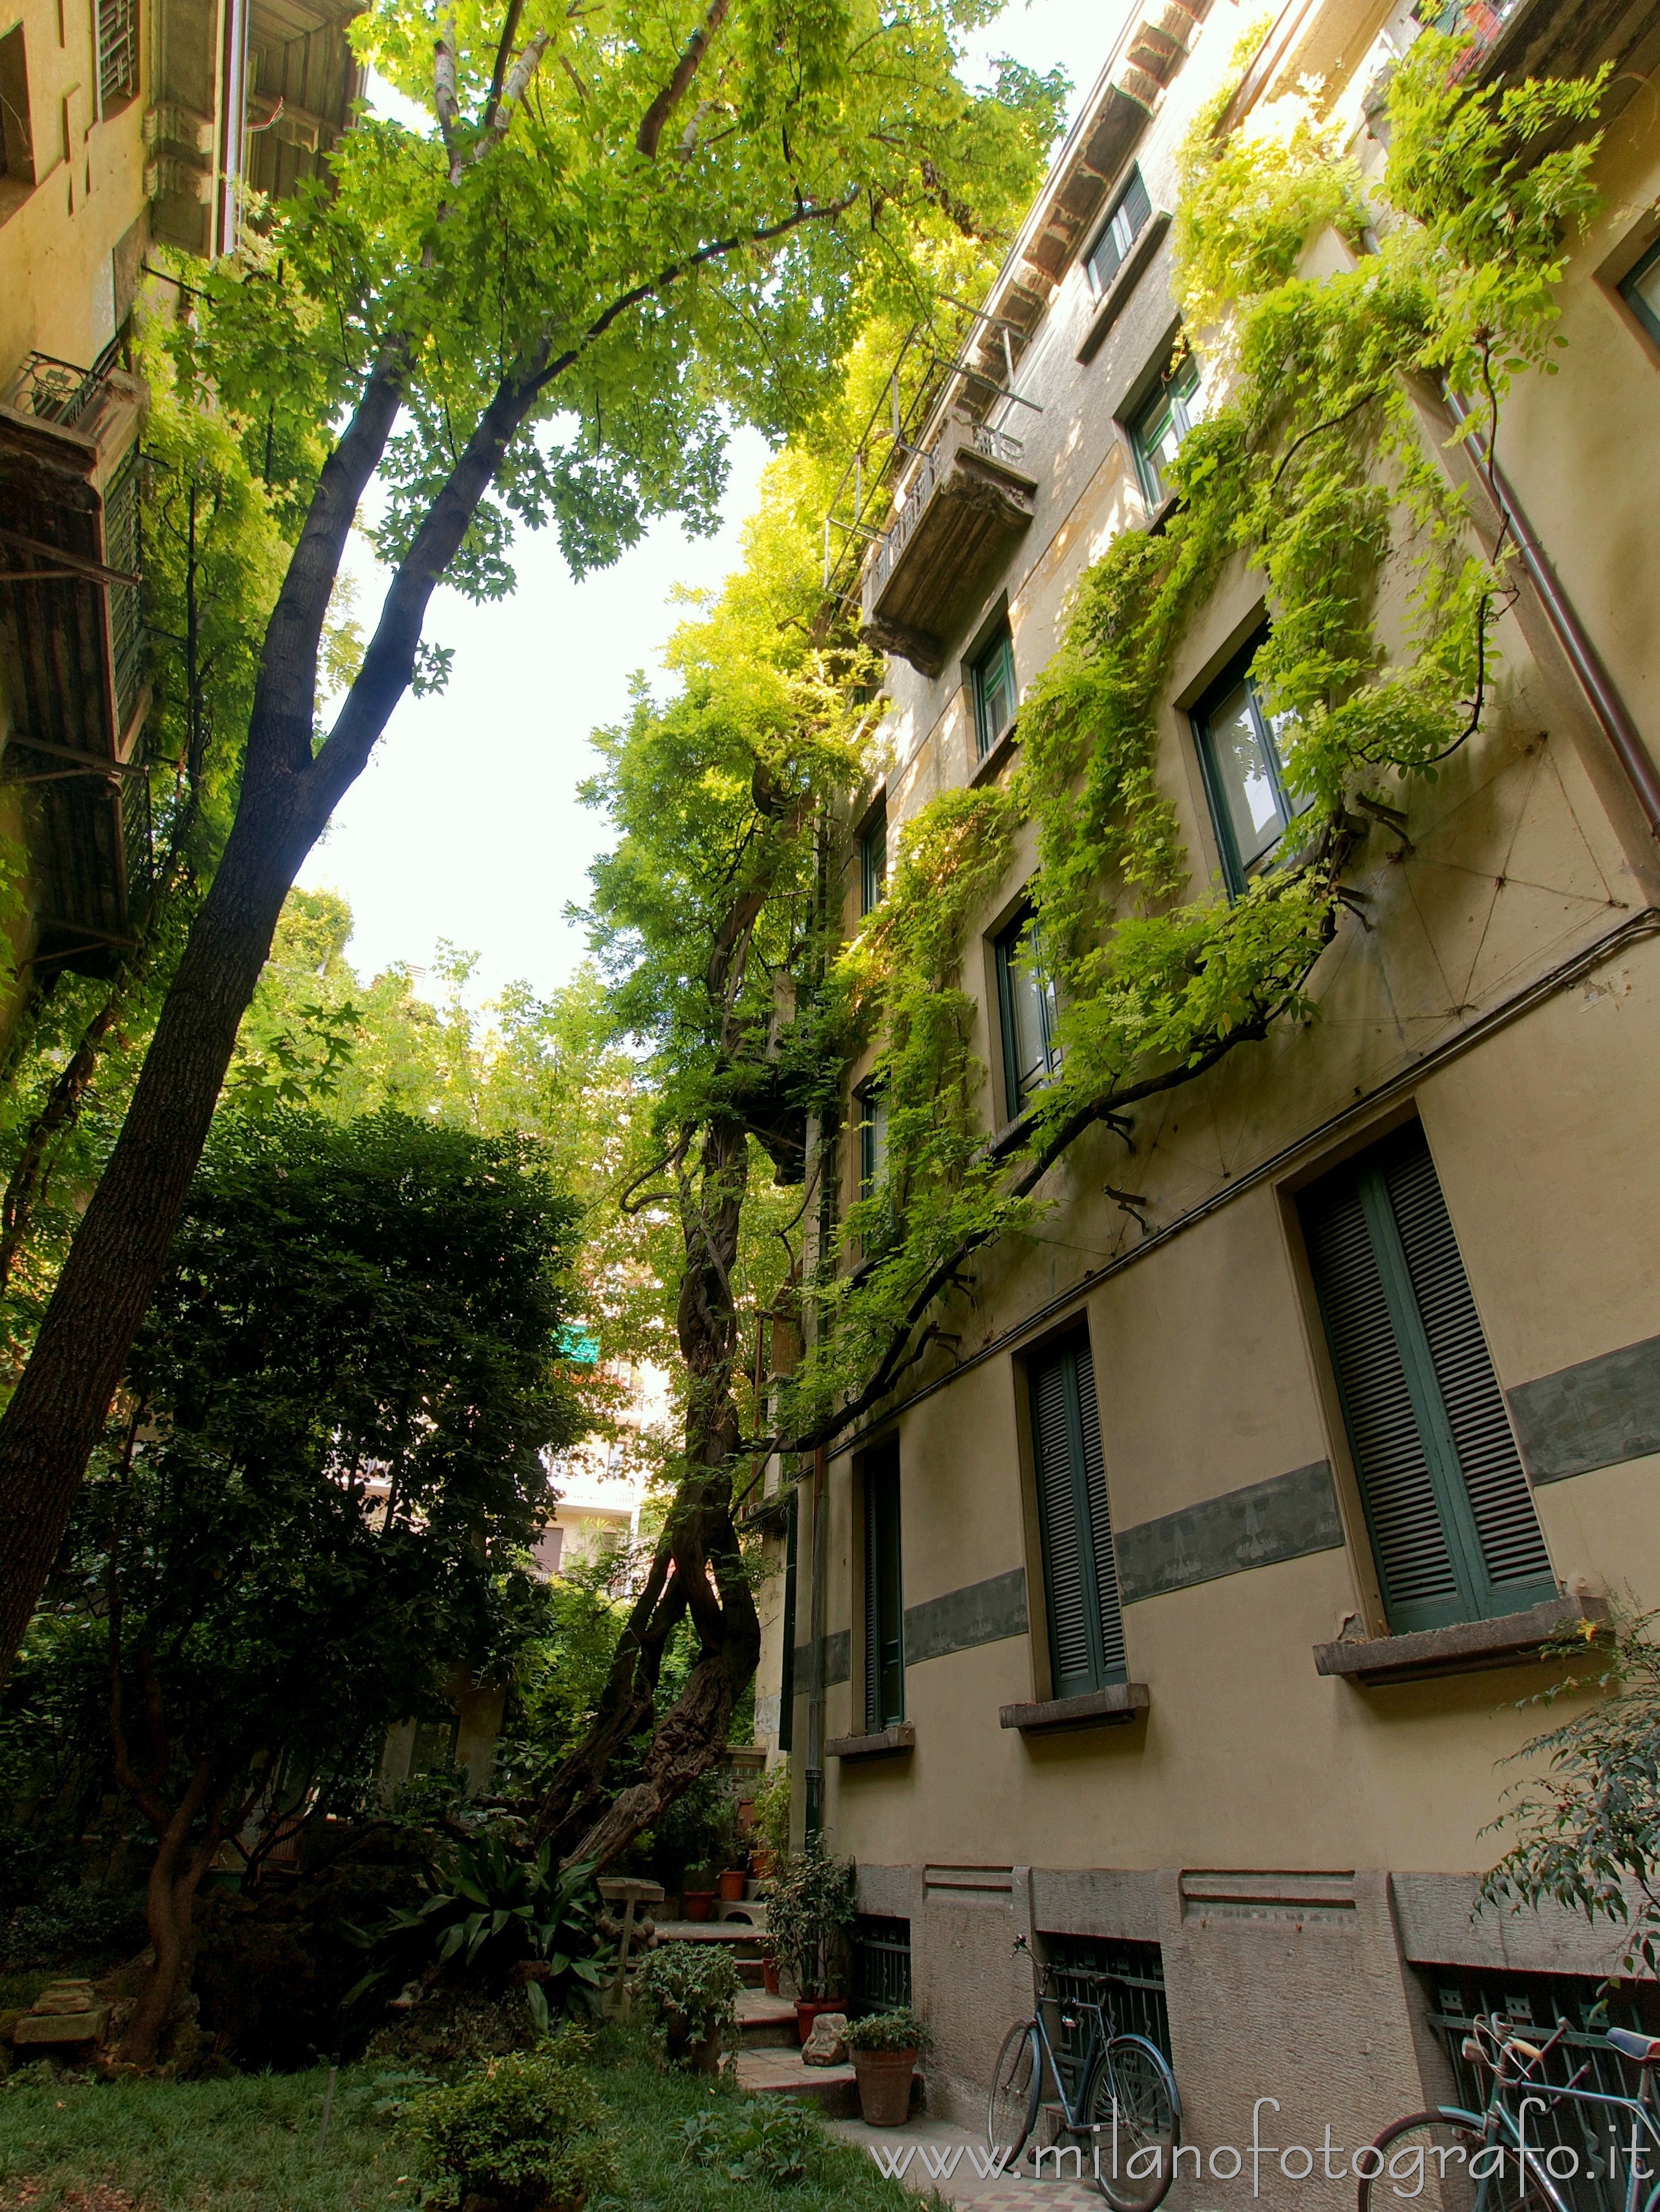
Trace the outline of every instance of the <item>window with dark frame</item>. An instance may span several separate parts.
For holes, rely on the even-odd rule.
[[[868,1732],[874,1734],[900,1723],[904,1719],[904,1668],[900,1518],[900,1471],[898,1447],[894,1443],[866,1455],[861,1467],[864,1492],[864,1592],[866,1722]]]
[[[795,1686],[795,1650],[799,1548],[799,1484],[790,1485],[787,1508],[785,1566],[782,1600],[782,1642],[777,1746],[781,1752],[792,1750]]]
[[[1148,221],[1152,211],[1149,194],[1138,167],[1133,169],[1125,187],[1116,199],[1085,261],[1093,293],[1098,297],[1109,289],[1134,241]]]
[[[17,183],[30,185],[35,182],[24,28],[21,22],[0,38],[0,174]]]
[[[99,113],[101,118],[137,92],[138,76],[138,0],[95,0]]]
[[[887,822],[885,804],[876,810],[860,836],[860,916],[868,915],[882,902],[885,890],[887,867]]]
[[[1006,621],[971,665],[977,757],[983,761],[1014,724],[1017,702],[1015,670],[1011,633]]]
[[[1158,508],[1170,493],[1167,471],[1193,425],[1202,418],[1204,410],[1201,373],[1198,361],[1189,351],[1171,365],[1153,392],[1137,411],[1131,423],[1131,438],[1142,490],[1149,509]]]
[[[1398,1634],[1518,1612],[1557,1595],[1557,1584],[1426,1139],[1416,1121],[1321,1180],[1299,1197],[1300,1214],[1389,1626]]]
[[[874,1196],[885,1176],[887,1158],[887,1104],[885,1087],[877,1083],[863,1086],[854,1096],[858,1111],[860,1197],[862,1201]]]
[[[1656,241],[1618,285],[1619,293],[1655,343],[1660,344],[1660,239]]]
[[[1041,935],[1029,908],[994,942],[1007,1113],[1011,1120],[1039,1087],[1054,1075],[1061,1062],[1057,1040],[1058,1006],[1055,987],[1043,968]]]
[[[1280,733],[1289,717],[1268,715],[1251,672],[1251,663],[1263,640],[1259,634],[1193,709],[1189,717],[1195,734],[1228,890],[1237,895],[1271,862],[1292,823],[1311,803],[1310,798],[1292,793],[1287,785]]]
[[[1081,1335],[1033,1360],[1028,1373],[1053,1695],[1058,1699],[1125,1682],[1128,1671],[1091,1348]]]

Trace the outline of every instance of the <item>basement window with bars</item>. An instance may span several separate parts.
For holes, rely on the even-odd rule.
[[[1128,1680],[1125,1648],[1091,1349],[1081,1335],[1033,1360],[1028,1371],[1053,1698],[1079,1696]]]
[[[910,1924],[908,1918],[859,1913],[855,1917],[851,1929],[852,2014],[856,2017],[909,2008],[913,2000]]]
[[[1151,214],[1151,198],[1139,167],[1134,168],[1086,258],[1086,268],[1091,289],[1098,298],[1107,291]]]
[[[1451,2067],[1456,2104],[1480,2111],[1490,2082],[1463,2055],[1462,2045],[1477,2014],[1502,2014],[1529,2039],[1541,2044],[1564,2023],[1566,2031],[1545,2064],[1545,2079],[1560,2087],[1577,2076],[1578,2088],[1607,2095],[1630,2094],[1637,2086],[1637,2072],[1605,2043],[1606,2028],[1620,2026],[1647,2035],[1660,2033],[1660,1991],[1652,1982],[1608,1984],[1596,1977],[1517,1972],[1431,1965],[1415,1968],[1428,2002],[1430,2022]],[[1569,2212],[1623,2212],[1629,2165],[1629,2123],[1621,2124],[1621,2157],[1608,2159],[1608,2110],[1564,2101],[1528,2112],[1528,2139],[1546,2155],[1559,2144],[1578,2154],[1578,2170],[1569,2177],[1566,2159],[1550,2169]]]
[[[866,1455],[860,1463],[864,1495],[864,1603],[866,1728],[873,1734],[900,1723],[904,1718],[903,1613],[901,1569],[900,1471],[897,1443],[887,1445]]]
[[[95,0],[99,112],[101,117],[113,111],[137,92],[138,79],[138,0]]]
[[[1133,2033],[1146,2037],[1173,2064],[1162,1952],[1158,1943],[1046,1933],[1040,1937],[1043,1955],[1055,1970],[1055,1988],[1061,2005],[1058,2023],[1050,2021],[1056,2053],[1067,2075],[1069,2092],[1076,2092],[1076,2064],[1086,2047],[1089,2030],[1086,2018],[1079,2014],[1068,2028],[1064,2008],[1068,1999],[1102,2002],[1108,2034]],[[1104,1974],[1114,1978],[1104,1984],[1094,1978]]]
[[[1391,1632],[1409,1632],[1517,1612],[1557,1595],[1555,1579],[1427,1142],[1415,1121],[1310,1188],[1298,1206]]]

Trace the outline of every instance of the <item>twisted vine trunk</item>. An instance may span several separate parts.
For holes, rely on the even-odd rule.
[[[741,1559],[733,1507],[742,1427],[732,1387],[741,1350],[733,1279],[749,1169],[748,1129],[734,1118],[715,1117],[704,1127],[695,1191],[683,1182],[680,1210],[686,1262],[678,1304],[677,1332],[689,1382],[684,1431],[685,1470],[644,1588],[635,1603],[588,1737],[562,1764],[544,1800],[536,1828],[565,1861],[608,1863],[648,1828],[722,1755],[732,1715],[759,1661],[759,1619]],[[689,1615],[698,1638],[698,1656],[679,1698],[656,1723],[636,1778],[606,1803],[608,1771],[653,1718],[663,1650],[676,1627]]]

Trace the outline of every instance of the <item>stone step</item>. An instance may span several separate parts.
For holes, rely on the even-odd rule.
[[[859,2112],[857,2084],[852,2067],[809,2068],[801,2063],[799,2046],[793,2051],[781,2049],[740,2049],[735,2057],[739,2086],[745,2094],[789,2096],[813,2103],[826,2118],[854,2117]]]
[[[800,2045],[794,2001],[769,1996],[759,1989],[747,1989],[741,1992],[736,2002],[742,2050],[799,2048]]]
[[[722,1943],[734,1947],[734,1956],[740,1960],[747,1956],[758,1961],[767,1954],[764,1929],[740,1921],[665,1921],[656,1924],[659,1941]]]

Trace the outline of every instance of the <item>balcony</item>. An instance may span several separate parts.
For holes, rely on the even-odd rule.
[[[1545,76],[1572,78],[1590,75],[1605,62],[1613,64],[1616,79],[1602,105],[1601,125],[1626,104],[1647,71],[1640,66],[1628,76],[1626,64],[1660,25],[1660,0],[1453,0],[1443,9],[1420,5],[1419,18],[1438,30],[1469,35],[1475,42],[1463,60],[1463,70],[1482,82],[1501,78],[1511,84]]]
[[[27,359],[0,404],[0,684],[9,712],[3,780],[24,790],[36,967],[104,975],[131,944],[151,884],[149,789],[139,752],[147,705],[138,586],[138,441],[149,397],[144,386],[106,357],[88,370],[35,354]]]
[[[1020,457],[1018,441],[962,415],[952,415],[935,444],[921,456],[895,519],[878,541],[861,588],[863,621],[873,644],[906,659],[929,678],[940,675],[951,639],[976,608],[988,573],[1028,526],[1035,512],[1037,483],[1014,465]]]

